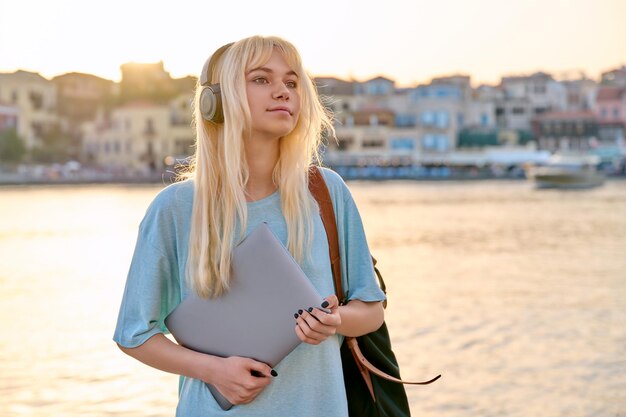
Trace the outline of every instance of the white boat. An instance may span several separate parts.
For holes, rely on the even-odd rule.
[[[536,188],[590,188],[599,186],[603,184],[605,179],[604,175],[598,172],[596,168],[600,161],[599,157],[591,155],[579,156],[554,154],[546,164],[527,166],[525,169],[526,177],[534,182]]]

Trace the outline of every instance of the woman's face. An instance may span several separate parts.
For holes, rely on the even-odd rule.
[[[246,74],[246,86],[247,98],[251,116],[251,131],[253,138],[260,137],[275,139],[285,136],[293,130],[297,123],[300,110],[300,97],[298,91],[299,79],[294,70],[288,65],[280,51],[275,49],[270,58],[265,64],[258,68],[254,68]]]

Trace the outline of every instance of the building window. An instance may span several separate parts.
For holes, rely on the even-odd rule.
[[[379,123],[378,116],[374,114],[373,114],[369,116],[369,124],[372,126],[378,126]]]
[[[521,115],[525,114],[525,112],[524,108],[520,107],[513,107],[512,112],[515,115]]]
[[[449,143],[448,138],[446,135],[437,135],[436,138],[436,144],[437,150],[442,151],[447,151],[449,147]]]
[[[607,107],[602,107],[600,111],[601,115],[602,118],[606,118],[608,113],[607,109],[605,108]]]
[[[43,108],[43,97],[41,93],[34,92],[30,92],[29,94],[29,98],[31,102],[31,104],[34,110],[39,110]]]
[[[399,138],[392,138],[390,142],[391,148],[391,149],[398,150],[413,150],[415,147],[415,140],[412,138],[405,138],[401,137]]]
[[[434,124],[435,120],[434,112],[430,111],[422,111],[420,115],[420,119],[422,124],[425,125],[430,125]]]
[[[118,141],[115,141],[113,144],[113,149],[115,154],[119,154],[121,149],[120,144]]]
[[[496,110],[496,116],[501,116],[505,115],[505,109],[501,107],[497,107]]]
[[[132,149],[132,142],[130,139],[126,141],[125,147],[126,149],[126,153],[131,153]]]
[[[364,148],[382,148],[384,145],[384,141],[381,139],[367,139],[363,141],[362,146]]]
[[[464,114],[462,113],[457,113],[457,125],[459,128],[463,126],[464,124]]]
[[[422,140],[422,147],[424,150],[437,151],[444,151],[448,150],[449,146],[449,141],[447,135],[425,134]]]
[[[395,119],[395,123],[397,127],[414,127],[416,124],[416,119],[417,121],[416,115],[412,114],[398,114]]]
[[[352,145],[354,141],[355,140],[351,137],[338,137],[337,140],[337,146],[338,150],[345,150],[349,149]]]
[[[489,118],[488,114],[484,113],[481,114],[480,122],[481,126],[488,126],[489,124]]]
[[[13,104],[16,104],[18,101],[18,92],[16,91],[12,91],[11,98]]]
[[[448,112],[444,111],[438,111],[440,112],[436,112],[436,126],[440,128],[447,128],[449,125],[450,118],[450,114]]]
[[[616,107],[614,108],[613,109],[613,117],[615,118],[619,118],[619,109],[620,108]]]
[[[426,134],[422,139],[422,148],[426,150],[430,150],[434,149],[435,145],[435,139],[434,135],[430,134]]]
[[[578,121],[576,124],[576,132],[577,136],[583,136],[584,132],[584,124],[582,121]]]
[[[110,146],[109,142],[105,142],[104,145],[104,153],[107,154],[110,152]]]
[[[551,124],[549,123],[545,123],[542,125],[542,129],[545,134],[550,134],[551,130]]]
[[[147,118],[146,121],[145,134],[154,134],[155,132],[153,119],[151,118]]]

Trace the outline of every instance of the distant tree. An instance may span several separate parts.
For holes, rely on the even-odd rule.
[[[26,152],[25,141],[18,135],[15,129],[6,129],[0,133],[0,161],[13,164],[20,163]]]
[[[30,151],[31,158],[34,162],[47,163],[62,163],[77,157],[78,149],[71,136],[61,130],[60,126],[54,126],[44,132],[41,136],[40,145],[33,147]]]

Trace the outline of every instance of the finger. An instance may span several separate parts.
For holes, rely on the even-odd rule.
[[[334,294],[332,294],[325,298],[325,302],[329,304],[325,306],[323,302],[321,307],[326,308],[332,310],[338,307],[339,306],[339,302],[337,296]]]
[[[322,340],[335,333],[335,329],[322,323],[310,313],[304,310],[299,319],[302,320],[298,322],[301,323],[306,324],[306,327],[302,326],[303,331],[310,337],[320,340]],[[323,315],[325,313],[319,312]],[[308,326],[308,329],[311,331],[307,331]]]
[[[309,314],[316,319],[322,324],[326,326],[336,327],[341,324],[341,320],[339,315],[335,313],[328,313],[322,310],[316,309],[318,308],[309,309]]]
[[[321,343],[321,340],[319,340],[311,338],[304,334],[304,333],[298,324],[295,329],[296,333],[298,337],[302,342],[314,345],[317,345]]]
[[[251,372],[251,374],[257,377],[264,377],[271,378],[277,375],[276,371],[274,371],[271,367],[264,363],[250,359],[247,364],[248,368]]]
[[[302,316],[312,330],[325,335],[330,336],[336,333],[335,327],[337,327],[332,324],[336,321],[336,317],[332,314],[326,313],[322,311],[317,309],[310,308],[302,314]]]
[[[306,337],[307,339],[311,339],[320,342],[324,341],[328,336],[311,328],[307,321],[301,316],[297,319],[297,324],[302,332]],[[316,323],[316,320],[309,316],[309,320]],[[302,313],[305,314],[306,312]]]

